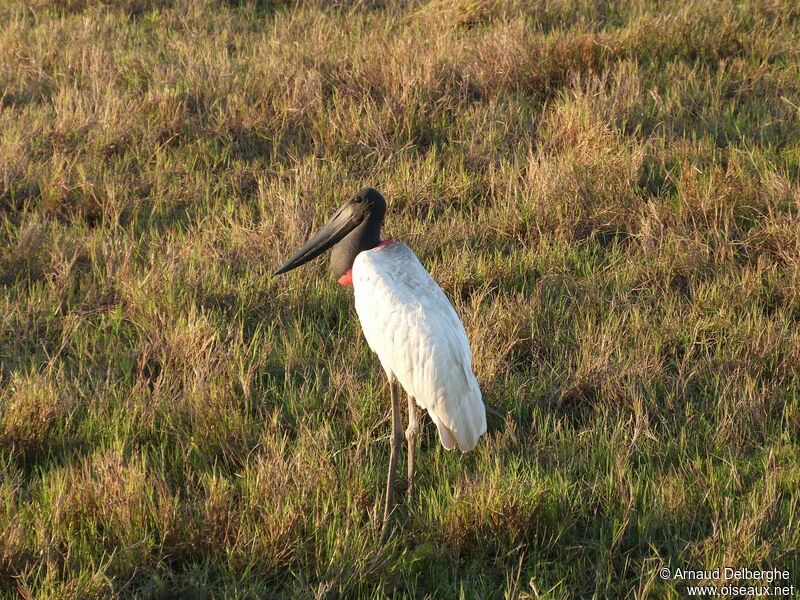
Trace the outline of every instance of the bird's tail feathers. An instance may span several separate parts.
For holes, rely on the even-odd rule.
[[[429,410],[429,415],[437,427],[442,445],[448,450],[452,450],[456,447],[457,441],[453,434],[432,411]]]
[[[429,414],[437,427],[442,445],[448,450],[453,450],[457,445],[462,452],[471,451],[477,444],[479,439],[486,431],[486,413],[479,391],[475,396],[471,397],[462,404],[462,410],[459,415],[458,422],[447,425],[429,409]]]
[[[453,432],[458,441],[459,449],[463,452],[471,451],[477,444],[481,436],[485,433],[487,428],[486,417],[486,410],[479,390],[476,385],[475,393],[470,394],[464,400],[457,428],[453,427]]]

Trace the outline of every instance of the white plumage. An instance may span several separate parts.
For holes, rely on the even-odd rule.
[[[479,386],[471,367],[471,354],[465,330],[448,299],[408,246],[400,242],[358,253],[353,264],[352,271],[356,310],[369,346],[378,356],[391,382],[393,375],[418,405],[427,410],[438,429],[443,446],[449,450],[457,446],[464,452],[473,449],[486,429],[486,414]]]

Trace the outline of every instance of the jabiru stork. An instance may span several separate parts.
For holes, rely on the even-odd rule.
[[[393,507],[393,494],[398,456],[402,438],[398,381],[408,394],[408,426],[405,432],[408,456],[408,501],[414,494],[415,453],[418,428],[416,404],[426,410],[437,427],[442,445],[449,451],[458,446],[463,453],[472,450],[486,429],[486,411],[479,386],[471,367],[471,352],[466,333],[451,303],[408,246],[391,240],[381,241],[380,234],[386,210],[386,201],[377,190],[365,187],[338,209],[329,221],[273,274],[279,275],[305,264],[332,247],[331,268],[333,275],[341,285],[353,287],[356,310],[368,345],[377,354],[388,379],[392,403],[391,420],[390,455],[384,511],[384,538]]]

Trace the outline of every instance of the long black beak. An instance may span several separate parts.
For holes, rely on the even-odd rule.
[[[312,260],[337,243],[353,230],[363,220],[363,216],[356,215],[350,206],[345,206],[338,210],[336,214],[304,245],[273,274],[277,275],[287,272]]]

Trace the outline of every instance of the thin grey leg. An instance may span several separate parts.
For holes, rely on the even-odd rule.
[[[405,433],[407,443],[408,461],[408,476],[407,497],[409,506],[413,499],[415,489],[414,485],[415,467],[415,457],[417,436],[419,427],[418,412],[415,400],[410,394],[408,397],[408,426]]]
[[[397,459],[398,451],[402,443],[402,431],[400,409],[400,401],[397,380],[392,376],[389,381],[392,404],[392,430],[390,440],[390,453],[389,468],[387,478],[386,494],[382,540],[385,541],[388,536],[389,530],[389,523],[392,512],[394,501],[394,491],[396,475]]]

